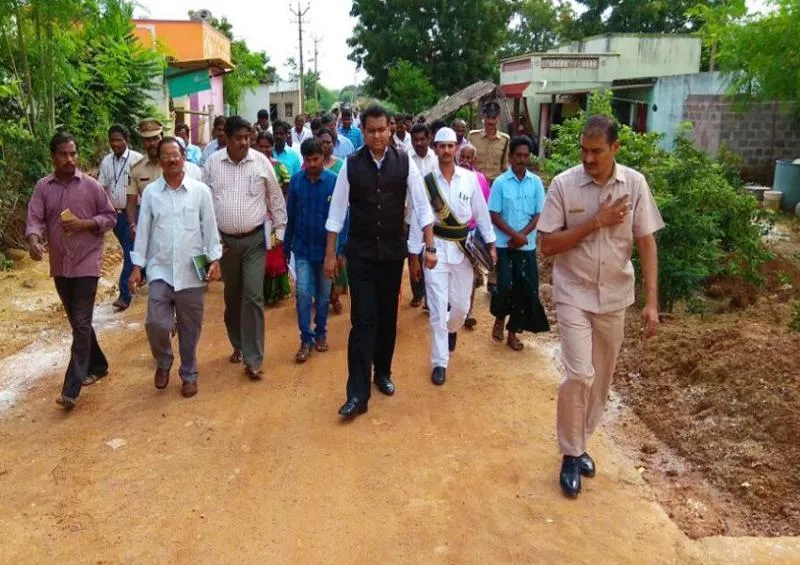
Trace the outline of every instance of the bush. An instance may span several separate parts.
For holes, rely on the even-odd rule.
[[[761,243],[764,227],[757,200],[730,183],[732,166],[720,164],[693,144],[690,126],[684,125],[679,131],[672,154],[658,148],[659,134],[638,134],[626,125],[620,128],[621,147],[617,157],[618,162],[636,169],[646,176],[666,225],[656,236],[659,254],[659,306],[664,311],[672,311],[677,300],[687,299],[710,277],[723,274],[744,278],[755,283],[761,283],[759,268],[771,256]],[[555,128],[555,139],[547,144],[550,155],[543,169],[547,175],[553,176],[580,162],[580,135],[588,115],[583,112]],[[590,99],[592,114],[611,115],[610,93],[593,93]],[[634,262],[639,272],[638,260],[634,256]]]

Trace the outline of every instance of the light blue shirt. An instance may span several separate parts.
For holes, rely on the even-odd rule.
[[[133,264],[146,269],[148,282],[162,280],[178,291],[189,288],[203,287],[206,283],[198,277],[193,262],[193,256],[205,254],[210,261],[219,260],[223,254],[210,189],[207,185],[184,175],[183,182],[177,190],[168,187],[163,176],[146,186],[141,201],[134,248],[131,256]]]
[[[530,222],[533,217],[540,214],[544,206],[545,194],[543,183],[537,175],[527,170],[522,180],[518,179],[512,169],[508,170],[495,179],[491,189],[488,205],[489,211],[498,213],[507,224],[514,230],[519,232]],[[500,248],[509,248],[509,236],[495,227],[495,232],[497,237],[496,246]],[[536,230],[527,235],[528,245],[518,249],[524,251],[531,251],[536,249]]]
[[[293,176],[302,170],[302,164],[300,159],[295,151],[287,145],[285,147],[283,152],[278,152],[277,149],[272,150],[274,158],[286,166],[291,176]]]
[[[203,161],[201,149],[197,146],[192,144],[188,144],[185,149],[186,161],[200,166]]]
[[[219,144],[216,138],[206,145],[206,147],[202,150],[201,159],[200,165],[203,166],[210,155],[219,150]]]
[[[344,159],[351,155],[351,154],[355,153],[355,149],[351,141],[346,137],[339,135],[334,145],[333,153],[337,158]]]

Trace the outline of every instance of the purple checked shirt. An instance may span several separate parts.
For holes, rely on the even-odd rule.
[[[37,183],[28,205],[27,218],[26,237],[32,234],[46,235],[48,243],[50,270],[50,276],[71,278],[84,277],[99,277],[101,258],[105,233],[113,228],[116,222],[117,214],[105,190],[96,180],[80,171],[76,171],[75,175],[65,186],[52,173]],[[60,214],[67,209],[80,219],[92,219],[96,225],[96,229],[77,232],[67,237],[62,228]]]

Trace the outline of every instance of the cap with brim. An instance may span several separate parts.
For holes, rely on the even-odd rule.
[[[500,112],[500,105],[496,102],[487,102],[483,107],[482,112],[484,116],[489,117],[497,117]]]
[[[434,143],[457,143],[457,138],[456,134],[454,130],[448,127],[443,127],[438,130],[434,139]]]
[[[158,120],[152,119],[146,119],[139,122],[138,131],[139,135],[143,138],[148,138],[155,137],[163,133],[163,125]]]

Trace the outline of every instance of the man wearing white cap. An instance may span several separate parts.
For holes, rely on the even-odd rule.
[[[464,247],[469,230],[469,222],[474,218],[484,240],[488,245],[492,261],[496,262],[497,257],[494,243],[496,239],[488,208],[475,173],[454,164],[457,151],[457,139],[455,131],[447,126],[438,130],[434,142],[438,163],[437,167],[423,178],[436,220],[433,227],[435,248],[439,260],[433,269],[425,269],[424,275],[427,301],[430,310],[432,382],[437,385],[444,385],[450,352],[456,348],[457,332],[463,325],[469,310],[474,274],[471,262],[465,254]],[[423,248],[422,232],[416,218],[412,217],[408,244],[412,277],[417,281],[423,272],[418,257]]]

